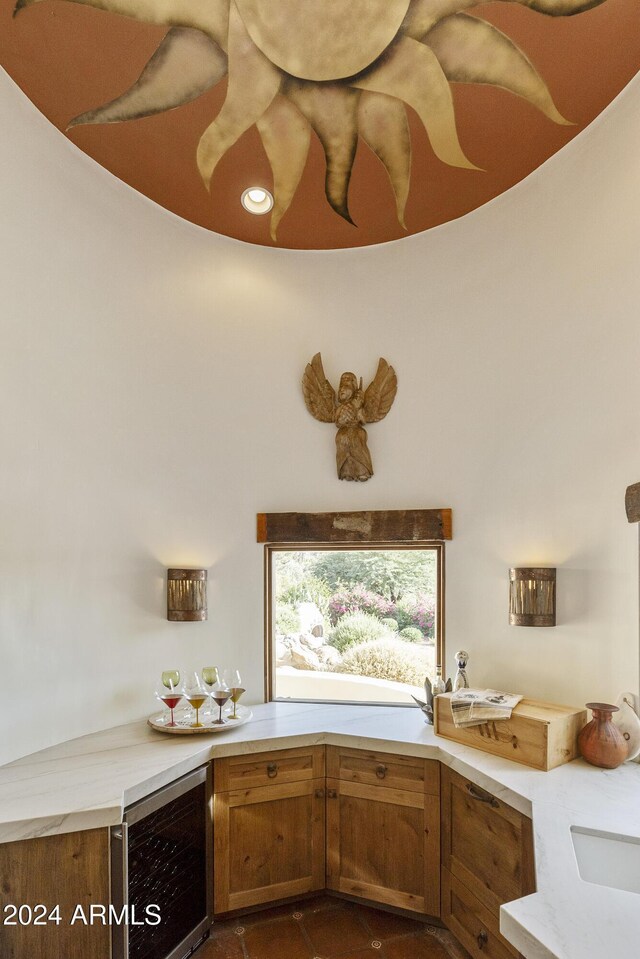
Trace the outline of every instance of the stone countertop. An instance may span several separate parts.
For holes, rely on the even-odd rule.
[[[253,707],[254,720],[222,734],[173,736],[156,733],[143,720],[69,741],[0,767],[0,843],[119,824],[124,808],[213,758],[312,744],[347,745],[439,760],[533,819],[537,892],[501,908],[501,931],[527,959],[601,959],[605,954],[621,959],[636,959],[640,953],[640,899],[639,895],[585,882],[579,875],[570,832],[571,825],[640,838],[640,765],[627,764],[615,770],[600,770],[579,760],[545,773],[436,737],[416,708],[295,703],[272,703]]]

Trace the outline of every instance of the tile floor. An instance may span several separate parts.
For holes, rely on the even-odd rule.
[[[210,938],[195,954],[194,959],[449,959],[468,959],[468,954],[448,931],[422,922],[323,895],[214,924]]]

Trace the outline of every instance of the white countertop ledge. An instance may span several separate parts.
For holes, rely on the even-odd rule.
[[[537,892],[501,908],[501,932],[528,959],[599,959],[608,954],[620,959],[637,959],[640,954],[640,895],[586,882],[580,878],[570,833],[572,825],[640,838],[640,765],[631,763],[614,770],[597,769],[579,760],[545,773],[436,737],[417,708],[361,706],[279,702],[253,706],[254,720],[222,734],[174,736],[154,732],[143,720],[71,740],[0,767],[0,843],[119,824],[124,808],[214,758],[312,744],[346,745],[439,760],[533,819]]]

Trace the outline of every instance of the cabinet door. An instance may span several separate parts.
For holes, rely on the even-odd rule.
[[[517,959],[519,952],[500,935],[498,921],[468,889],[445,869],[443,869],[442,880],[442,920],[474,959]]]
[[[285,898],[325,888],[325,817],[324,778],[305,781],[234,790],[214,795],[214,910],[216,914]]]
[[[498,918],[500,905],[533,892],[535,888],[531,820],[527,817],[448,768],[442,767],[442,862],[452,875],[459,880]]]
[[[327,888],[369,900],[433,916],[439,916],[440,909],[439,880],[439,798],[419,792],[361,783],[327,779]]]
[[[5,904],[24,905],[24,925],[3,911],[0,926],[0,956],[4,959],[59,959],[63,957],[83,957],[87,959],[107,959],[111,956],[110,933],[106,918],[97,911],[94,921],[90,921],[92,907],[108,911],[110,899],[109,870],[109,831],[103,827],[90,830],[0,844],[0,909],[4,910]],[[46,905],[48,914],[57,904],[59,919],[49,920],[40,913]],[[16,925],[6,924],[10,917]]]

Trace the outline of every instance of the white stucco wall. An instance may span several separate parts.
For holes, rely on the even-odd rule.
[[[638,539],[623,515],[624,487],[640,478],[640,122],[640,83],[637,79],[593,126],[518,188],[460,221],[388,246],[333,253],[294,253],[251,247],[197,229],[149,203],[76,151],[2,74],[0,78],[1,326],[0,427],[0,762],[63,739],[147,714],[158,672],[167,666],[237,665],[245,676],[249,703],[262,697],[262,549],[255,542],[255,512],[452,506],[455,538],[447,547],[447,647],[469,649],[471,680],[577,705],[638,687]],[[346,368],[368,377],[382,354],[398,369],[400,392],[387,420],[369,430],[376,477],[363,486],[337,482],[331,429],[310,419],[298,388],[305,362],[319,349],[333,379]],[[527,564],[558,565],[558,627],[520,630],[507,625],[507,567]],[[211,566],[207,624],[170,624],[164,617],[164,567],[178,564]]]

